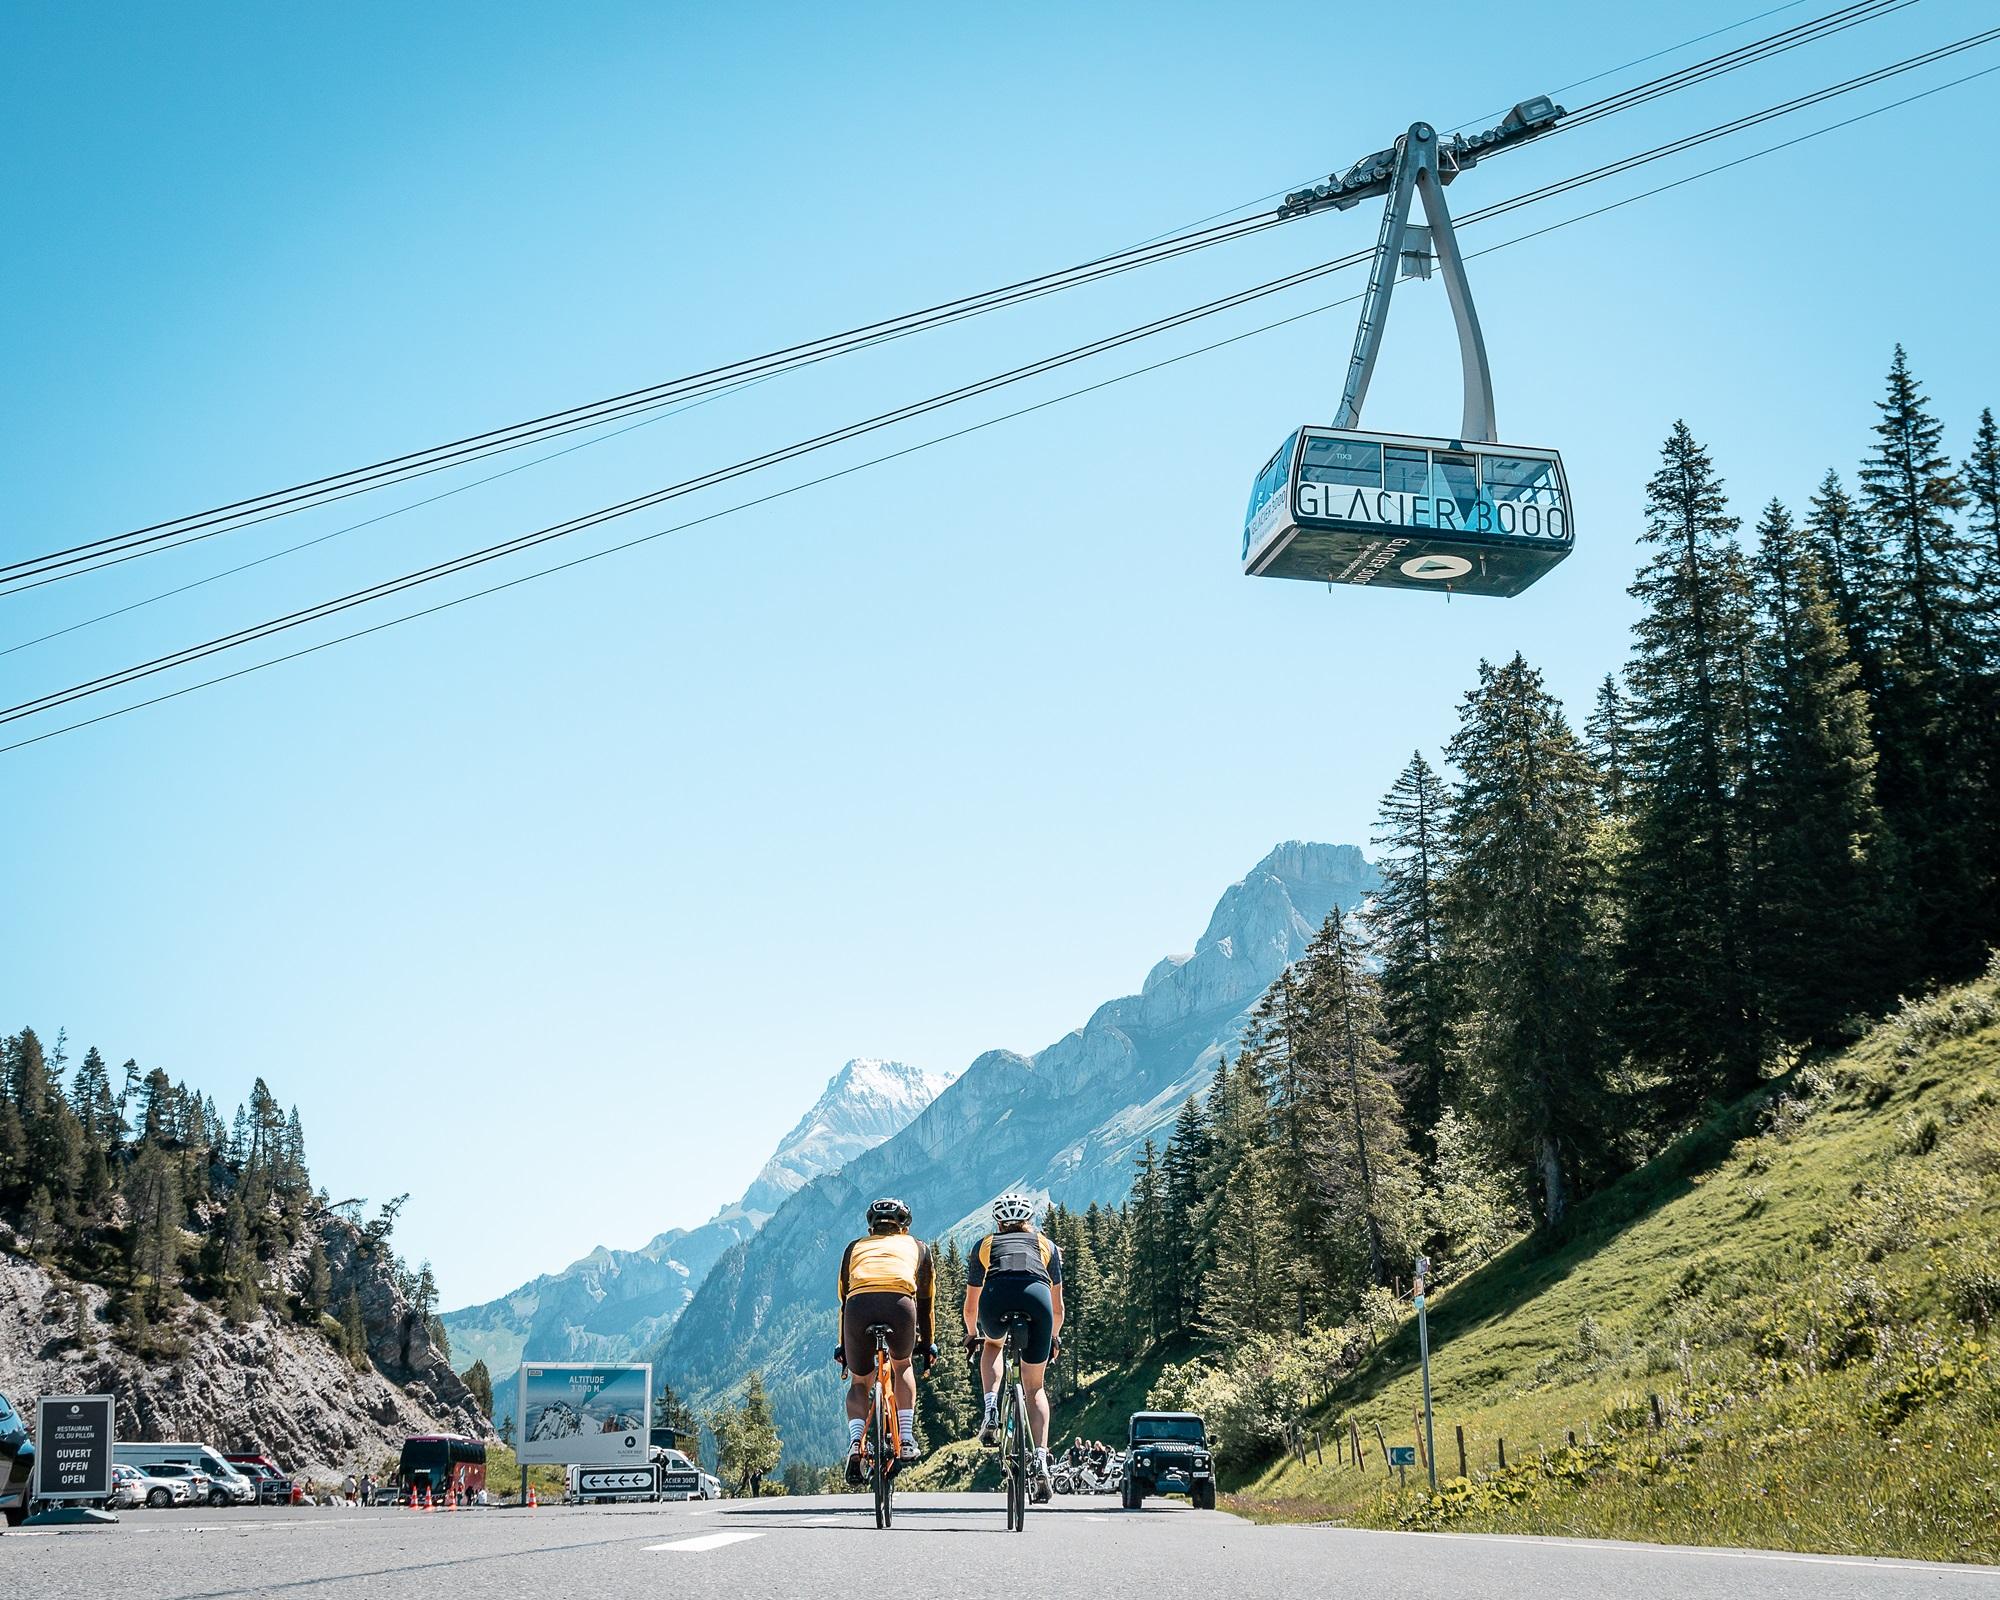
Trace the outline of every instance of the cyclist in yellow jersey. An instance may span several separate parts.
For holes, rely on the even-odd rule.
[[[840,1343],[834,1356],[850,1373],[846,1408],[851,1437],[846,1479],[853,1485],[862,1482],[862,1441],[869,1409],[873,1358],[872,1325],[887,1325],[902,1462],[918,1458],[914,1427],[915,1380],[911,1359],[921,1347],[928,1366],[935,1363],[933,1266],[928,1246],[908,1234],[912,1212],[902,1200],[886,1197],[873,1202],[867,1213],[868,1234],[849,1243],[841,1259],[838,1282]]]

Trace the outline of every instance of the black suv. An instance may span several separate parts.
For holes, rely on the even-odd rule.
[[[1123,1483],[1123,1506],[1137,1510],[1146,1496],[1173,1493],[1187,1494],[1197,1509],[1211,1510],[1215,1504],[1213,1461],[1201,1416],[1192,1413],[1140,1412],[1130,1416]]]
[[[8,1525],[18,1525],[26,1518],[32,1489],[35,1451],[23,1420],[0,1393],[0,1515]]]

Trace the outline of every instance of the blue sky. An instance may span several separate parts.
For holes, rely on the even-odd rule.
[[[1961,452],[1979,406],[2000,401],[1984,273],[1998,243],[1988,176],[1924,152],[1993,105],[1992,78],[1473,263],[1506,439],[1563,448],[1578,508],[1578,553],[1524,598],[1482,603],[1244,580],[1234,564],[1248,481],[1285,432],[1332,412],[1353,327],[1346,307],[856,476],[438,616],[0,758],[8,859],[0,989],[8,1028],[28,1021],[239,1098],[259,1072],[305,1115],[316,1175],[338,1195],[413,1192],[400,1240],[436,1263],[449,1304],[485,1297],[601,1243],[632,1244],[730,1198],[843,1057],[866,1052],[951,1069],[991,1046],[1037,1049],[1195,938],[1217,892],[1284,837],[1365,842],[1377,799],[1414,746],[1437,747],[1480,658],[1524,650],[1575,705],[1623,654],[1643,479],[1676,416],[1709,443],[1743,515],[1859,458],[1892,344],[1903,340]],[[1113,250],[1354,160],[1423,115],[1448,127],[1756,12],[1755,0],[1620,7],[1439,4],[1423,26],[1373,42],[1375,11],[1300,5],[886,6],[9,7],[0,21],[8,247],[0,259],[0,546],[13,559],[740,357]],[[7,703],[743,457],[1372,242],[1372,204],[771,382],[0,661]],[[1481,167],[1449,192],[1461,212],[1973,32],[1991,20],[1981,0],[1926,4]],[[0,601],[0,648],[433,492],[404,489]],[[1400,291],[1366,420],[1414,432],[1454,425],[1458,365],[1440,292]],[[1472,250],[1992,63],[1978,53],[1465,233]],[[970,421],[1356,291],[1354,272],[968,408]],[[1811,4],[1561,96],[1571,105],[1827,9]],[[573,541],[579,552],[733,502],[727,490]]]

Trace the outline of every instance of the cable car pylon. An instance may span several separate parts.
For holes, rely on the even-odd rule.
[[[1554,127],[1565,112],[1545,96],[1518,104],[1496,128],[1443,141],[1430,123],[1415,122],[1397,142],[1310,189],[1288,194],[1279,215],[1292,217],[1385,196],[1383,218],[1334,426],[1304,426],[1287,439],[1256,479],[1247,511],[1242,553],[1247,575],[1507,596],[1519,593],[1569,553],[1574,534],[1566,481],[1557,451],[1497,443],[1493,384],[1483,337],[1444,193],[1446,186],[1486,154],[1534,138]],[[1459,341],[1463,398],[1460,433],[1454,437],[1363,432],[1360,423],[1396,284],[1403,277],[1429,278],[1436,267],[1442,274]],[[1410,222],[1412,200],[1421,196],[1426,223]]]

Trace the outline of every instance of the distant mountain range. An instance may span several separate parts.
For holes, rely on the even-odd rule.
[[[752,1369],[762,1370],[789,1459],[832,1460],[843,1447],[840,1414],[831,1385],[832,1295],[839,1254],[874,1195],[894,1192],[913,1206],[922,1235],[976,1231],[993,1196],[1012,1188],[1077,1207],[1121,1201],[1129,1191],[1134,1157],[1147,1137],[1162,1137],[1186,1097],[1207,1087],[1221,1051],[1237,1039],[1250,1007],[1287,964],[1297,959],[1333,907],[1352,911],[1378,886],[1375,869],[1355,847],[1292,842],[1279,846],[1223,894],[1192,954],[1166,957],[1149,972],[1139,993],[1102,1004],[1088,1022],[1031,1057],[1002,1049],[982,1055],[899,1131],[806,1180],[759,1228],[734,1243],[708,1269],[688,1306],[642,1353],[694,1403],[709,1405],[729,1395]]]
[[[492,1301],[443,1314],[456,1365],[460,1371],[483,1359],[495,1382],[496,1422],[511,1410],[514,1376],[523,1360],[628,1360],[657,1344],[690,1302],[704,1277],[728,1249],[753,1235],[798,1189],[895,1134],[928,1105],[951,1079],[897,1062],[858,1057],[842,1066],[807,1113],[788,1133],[740,1197],[698,1228],[668,1230],[634,1251],[600,1247],[557,1273],[543,1275]]]

